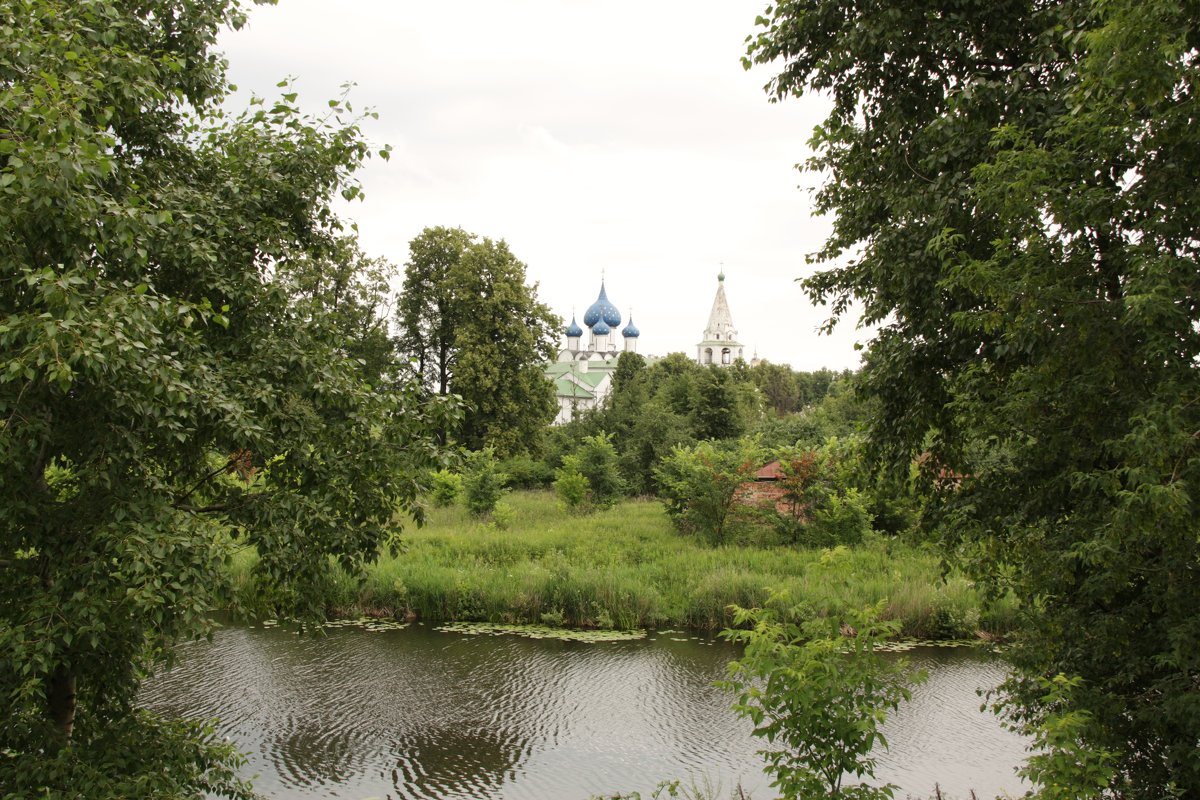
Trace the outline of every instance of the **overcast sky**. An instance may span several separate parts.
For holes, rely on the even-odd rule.
[[[801,369],[857,367],[859,358],[852,344],[867,337],[846,319],[832,337],[817,335],[827,310],[812,306],[794,279],[810,272],[804,260],[827,236],[829,220],[810,216],[812,178],[793,168],[808,156],[806,140],[823,115],[819,98],[770,105],[761,89],[770,72],[741,69],[744,40],[766,0],[575,0],[460,0],[454,3],[383,0],[282,0],[278,5],[252,8],[249,26],[220,40],[243,105],[251,92],[275,98],[279,79],[292,76],[303,107],[320,114],[346,81],[355,82],[350,101],[380,114],[363,128],[373,144],[393,146],[392,160],[373,159],[359,174],[367,200],[345,205],[341,213],[357,222],[364,251],[404,265],[410,240],[428,225],[460,226],[479,235],[506,240],[538,286],[539,298],[567,320],[595,301],[603,272],[610,298],[628,321],[630,309],[641,332],[640,352],[661,355],[680,350],[693,357],[709,314],[722,262],[733,320],[747,351]]]

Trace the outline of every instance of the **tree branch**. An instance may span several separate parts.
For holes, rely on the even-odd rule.
[[[228,504],[212,504],[200,507],[190,505],[179,502],[172,503],[172,508],[191,513],[215,513],[228,511],[232,507]]]
[[[176,498],[172,505],[177,508],[184,508],[180,504],[187,499],[201,486],[222,472],[228,470],[235,462],[235,458],[231,455],[224,464],[203,477],[184,494]]]

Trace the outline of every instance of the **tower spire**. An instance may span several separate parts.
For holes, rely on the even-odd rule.
[[[733,363],[742,356],[744,346],[738,341],[727,299],[724,284],[725,277],[722,263],[721,270],[718,275],[718,283],[707,325],[704,331],[702,342],[697,345],[697,361],[703,365],[715,364],[727,366]]]

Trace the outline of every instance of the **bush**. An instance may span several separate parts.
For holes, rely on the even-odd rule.
[[[754,734],[772,743],[772,750],[759,752],[766,759],[766,769],[784,799],[854,798],[858,800],[891,800],[895,786],[873,787],[863,783],[843,788],[843,778],[852,775],[859,779],[874,776],[875,760],[871,755],[876,743],[883,741],[878,729],[888,713],[912,696],[907,683],[924,679],[924,674],[905,675],[905,663],[886,660],[877,649],[886,638],[899,633],[900,623],[878,621],[879,607],[848,615],[844,620],[837,617],[818,618],[799,624],[781,620],[807,617],[802,608],[780,613],[770,609],[734,608],[735,625],[750,627],[746,630],[726,630],[723,637],[746,644],[743,658],[730,664],[730,679],[719,685],[737,694],[733,709],[754,723]]]
[[[543,489],[550,485],[554,477],[554,470],[544,461],[525,454],[506,459],[501,463],[500,468],[508,477],[507,484],[508,488],[529,490],[536,489]]]
[[[802,535],[804,543],[808,545],[826,547],[842,544],[851,545],[860,543],[871,530],[872,517],[867,509],[867,498],[857,490],[852,488],[840,493],[833,493],[829,495],[825,504],[814,511],[813,520],[806,526]]]
[[[618,469],[618,456],[609,434],[600,434],[586,437],[574,454],[577,469],[587,480],[591,504],[599,508],[609,508],[624,496],[625,488]]]
[[[467,508],[473,515],[481,517],[493,513],[497,503],[503,495],[506,475],[500,471],[492,447],[480,451],[469,453],[466,459],[463,484]]]
[[[753,440],[741,440],[737,448],[722,447],[712,442],[704,442],[692,449],[676,447],[655,472],[666,510],[676,528],[683,532],[700,534],[714,544],[725,543],[736,518],[740,492],[744,484],[752,479],[761,464],[762,454]]]
[[[587,478],[580,472],[578,463],[579,459],[575,456],[566,456],[562,467],[556,471],[556,478],[553,485],[557,495],[567,509],[573,511],[578,511],[583,509],[587,500],[589,487]]]
[[[789,448],[776,452],[779,463],[779,477],[776,484],[780,494],[775,501],[758,509],[758,513],[790,543],[807,543],[808,528],[817,509],[826,504],[828,496],[832,489],[830,483],[828,461],[815,451]]]
[[[445,470],[439,470],[431,474],[431,482],[432,486],[431,495],[432,502],[435,507],[441,508],[450,506],[455,502],[462,490],[463,483],[461,475]]]
[[[969,582],[963,579],[949,581],[936,592],[933,602],[931,625],[931,634],[934,638],[945,639],[973,638],[981,623],[980,609]]]
[[[505,502],[497,502],[491,513],[491,517],[490,526],[494,529],[500,531],[507,531],[512,525],[516,518],[516,513],[512,506]]]

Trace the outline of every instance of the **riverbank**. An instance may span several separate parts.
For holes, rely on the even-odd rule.
[[[505,499],[514,514],[509,530],[501,530],[473,518],[462,508],[432,509],[424,529],[406,525],[401,553],[372,565],[362,583],[340,573],[330,586],[327,604],[334,613],[357,614],[364,611],[436,621],[481,621],[627,629],[681,626],[716,631],[729,625],[728,605],[761,606],[770,588],[787,590],[794,601],[829,612],[886,601],[884,617],[902,621],[904,636],[933,639],[970,638],[978,631],[1006,633],[1014,613],[1010,606],[987,608],[969,581],[954,574],[943,580],[937,557],[924,549],[880,537],[854,548],[811,550],[747,543],[713,548],[676,533],[656,500],[628,500],[611,509],[582,517],[561,510],[552,493],[519,491]],[[235,562],[233,577],[240,596],[253,608],[255,591],[249,575],[252,553]]]

